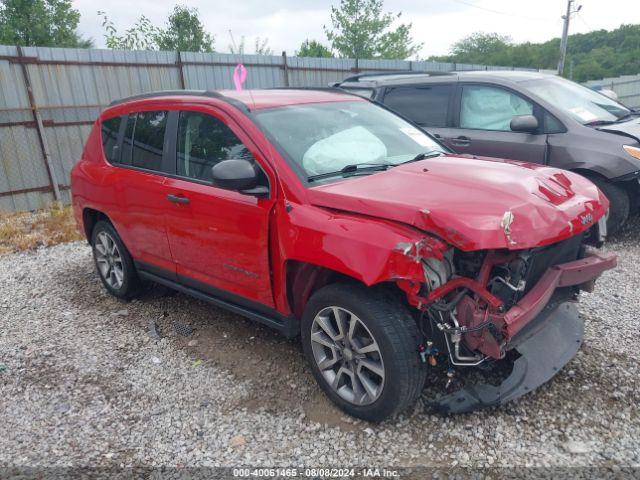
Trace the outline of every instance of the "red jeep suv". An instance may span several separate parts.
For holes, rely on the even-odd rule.
[[[120,298],[131,297],[142,279],[160,283],[273,327],[290,337],[300,335],[305,355],[320,386],[333,401],[351,415],[377,422],[413,404],[422,393],[428,368],[436,368],[451,379],[459,369],[512,364],[512,373],[498,386],[483,383],[466,385],[437,397],[432,406],[448,412],[467,411],[511,400],[547,381],[572,358],[580,346],[584,328],[574,304],[580,290],[592,290],[595,278],[616,264],[615,256],[601,254],[588,245],[603,241],[608,201],[592,183],[577,174],[527,163],[455,155],[415,125],[365,99],[337,91],[285,89],[235,92],[176,91],[141,95],[112,103],[95,123],[82,157],[72,171],[73,204],[77,220],[92,246],[97,270],[106,290]]]

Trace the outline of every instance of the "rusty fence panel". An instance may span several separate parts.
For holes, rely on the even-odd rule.
[[[249,72],[244,88],[301,87],[325,87],[356,73],[395,71],[447,71],[477,69],[512,68],[417,61],[338,59],[289,57],[285,54],[274,56],[181,52],[143,51],[122,51],[99,49],[72,49],[4,46],[0,45],[0,210],[16,211],[43,208],[56,199],[69,204],[69,176],[75,161],[80,157],[84,143],[99,112],[114,99],[151,91],[178,89],[234,89],[232,78],[235,65],[243,63]]]

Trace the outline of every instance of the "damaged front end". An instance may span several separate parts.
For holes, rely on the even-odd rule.
[[[420,347],[422,360],[432,366],[447,364],[450,378],[458,368],[484,366],[516,357],[511,374],[499,385],[480,384],[467,386],[438,398],[434,407],[441,411],[458,413],[500,404],[518,397],[540,386],[551,378],[575,355],[581,344],[584,328],[574,303],[580,291],[592,291],[595,281],[603,272],[616,266],[616,255],[600,253],[585,244],[586,234],[580,234],[546,246],[522,250],[490,250],[467,252],[451,247],[437,256],[420,257],[418,248],[406,252],[423,265],[424,282],[398,281],[398,285],[406,292],[409,302],[418,309],[423,342]]]

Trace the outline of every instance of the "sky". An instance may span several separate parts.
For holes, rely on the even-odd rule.
[[[268,38],[270,46],[277,55],[285,51],[291,56],[305,39],[316,39],[328,45],[322,25],[330,26],[330,6],[339,4],[339,0],[136,0],[111,0],[101,3],[90,0],[73,0],[74,7],[82,13],[79,28],[82,35],[93,39],[97,47],[105,47],[104,32],[97,10],[103,10],[121,31],[134,24],[139,15],[146,15],[154,24],[163,25],[175,3],[197,8],[201,19],[209,32],[215,35],[215,51],[228,52],[231,41],[230,30],[237,43],[244,34],[248,53],[252,53],[256,37]],[[566,0],[385,0],[384,9],[390,12],[402,12],[401,22],[413,23],[413,39],[424,44],[422,51],[418,54],[421,58],[448,53],[452,44],[473,32],[495,32],[510,36],[514,42],[538,42],[561,36],[562,16],[566,8]],[[593,30],[615,28],[624,23],[640,23],[640,0],[582,0],[580,12],[572,17],[570,33],[586,33]]]

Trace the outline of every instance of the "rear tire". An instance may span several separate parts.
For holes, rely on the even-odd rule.
[[[134,295],[138,290],[140,283],[132,258],[112,224],[103,220],[96,223],[92,231],[91,242],[95,266],[102,283],[111,294],[119,298],[127,299]]]
[[[328,397],[339,407],[348,414],[368,421],[379,422],[404,410],[417,400],[424,386],[426,370],[419,360],[418,348],[420,341],[418,326],[405,305],[381,288],[370,289],[360,285],[348,284],[332,284],[317,291],[311,298],[306,306],[302,320],[301,333],[304,353],[318,383]]]
[[[590,177],[590,179],[605,195],[609,199],[610,205],[609,217],[607,223],[607,231],[608,235],[614,234],[619,231],[626,222],[630,213],[631,201],[628,192],[623,188],[615,184],[610,183],[604,179]]]

